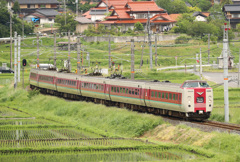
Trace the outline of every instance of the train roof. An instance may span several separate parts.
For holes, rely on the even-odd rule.
[[[173,83],[172,83],[168,81],[164,81],[152,80],[153,81],[145,80],[136,80],[128,79],[112,78],[108,78],[99,76],[95,76],[81,75],[81,77],[93,78],[98,79],[107,79],[115,81],[132,82],[145,83],[151,85],[160,85],[165,86],[170,85],[176,87],[174,86],[179,87],[183,84]],[[57,72],[55,71],[48,70],[38,69],[30,69],[34,71],[38,71],[51,72],[55,73]],[[74,73],[58,72],[56,73],[58,74],[63,74],[75,76],[80,76]],[[187,80],[190,81],[192,80]]]

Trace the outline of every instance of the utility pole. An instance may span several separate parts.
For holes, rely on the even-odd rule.
[[[37,32],[37,67],[39,70],[39,32]]]
[[[12,11],[10,8],[9,12],[10,10],[10,67],[12,70]]]
[[[78,0],[76,0],[76,17],[78,17]]]
[[[148,13],[148,18],[147,22],[148,34],[149,50],[150,54],[150,69],[152,69],[153,68],[152,63],[152,47],[151,38],[150,25],[150,19],[149,10]]]
[[[240,50],[239,52],[239,58],[238,71],[238,88],[240,88]]]
[[[145,41],[146,35],[144,35],[144,41],[142,47],[142,51],[141,58],[140,67],[139,67],[140,69],[143,64],[143,56],[145,44]]]
[[[68,72],[72,71],[70,69],[70,31],[68,31]]]
[[[200,78],[202,81],[202,60],[201,47],[200,50]]]
[[[109,33],[109,41],[108,45],[109,51],[109,68],[111,68],[111,38]]]
[[[227,27],[227,23],[224,23],[224,27],[223,40],[223,52],[222,50],[223,55],[224,71],[224,104],[225,118],[225,122],[229,122],[229,103],[228,86],[228,32],[229,28]]]
[[[134,79],[134,72],[135,74],[134,65],[134,39],[131,39],[131,79]]]
[[[24,22],[22,18],[22,40],[24,40]]]
[[[54,66],[56,69],[56,32],[54,32]]]
[[[14,32],[14,87],[16,90],[17,86],[17,32]]]
[[[210,34],[208,34],[208,64],[210,64]]]
[[[157,53],[157,34],[155,34],[155,66],[157,66],[157,62],[158,58]]]
[[[21,55],[20,50],[21,41],[21,37],[19,34],[18,37],[18,82],[20,82],[20,53]]]
[[[66,24],[66,4],[65,0],[64,1],[64,10],[65,22],[65,26]]]
[[[80,51],[81,45],[80,38],[78,35],[77,40],[77,74],[80,75],[81,75],[80,69],[81,71],[80,64]]]

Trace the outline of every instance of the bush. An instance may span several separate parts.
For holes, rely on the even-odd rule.
[[[185,44],[189,42],[190,38],[186,36],[180,36],[175,40],[175,44]]]
[[[35,96],[39,94],[40,92],[40,90],[39,90],[33,89],[35,90],[30,91],[32,90],[28,91],[28,93],[27,97],[30,99]]]

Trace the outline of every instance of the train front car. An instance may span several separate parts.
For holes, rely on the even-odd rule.
[[[206,81],[199,81],[195,80],[197,81],[186,81],[182,84],[181,88],[183,89],[183,95],[182,99],[184,110],[185,108],[186,116],[187,118],[195,120],[204,120],[209,118],[213,107],[213,92],[212,88],[208,85]]]

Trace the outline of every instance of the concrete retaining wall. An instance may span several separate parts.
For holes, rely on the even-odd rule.
[[[122,42],[131,41],[131,39],[134,39],[134,41],[144,41],[144,36],[121,36],[117,37],[111,37],[111,41],[115,42],[116,43]],[[174,40],[180,35],[170,35],[160,34],[162,35],[157,35],[157,41],[167,41]],[[84,37],[85,41],[90,42],[95,42],[100,41],[98,42],[108,41],[109,38],[107,37],[101,37],[95,36],[93,37]],[[153,34],[151,40],[154,41],[155,41],[155,37]],[[146,36],[145,40],[147,41],[148,38]]]

